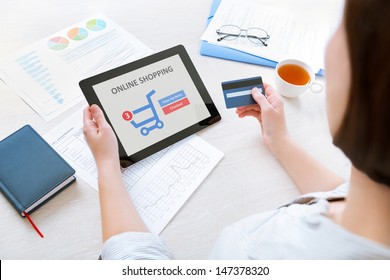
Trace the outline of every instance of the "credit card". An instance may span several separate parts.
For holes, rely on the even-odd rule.
[[[261,76],[256,77],[248,78],[223,82],[221,83],[225,101],[227,108],[234,108],[247,105],[256,104],[256,101],[252,98],[251,90],[255,87],[259,88],[260,92],[265,96],[265,92]]]

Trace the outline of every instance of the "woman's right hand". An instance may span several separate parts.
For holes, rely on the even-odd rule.
[[[252,89],[252,95],[257,104],[239,107],[237,108],[236,113],[240,118],[250,116],[254,117],[259,121],[261,128],[264,142],[276,156],[279,145],[283,145],[283,143],[289,136],[286,124],[284,110],[284,105],[282,99],[276,91],[271,85],[264,83],[264,86],[266,97],[259,92],[261,91],[257,88]]]

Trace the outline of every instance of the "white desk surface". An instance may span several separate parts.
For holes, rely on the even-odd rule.
[[[185,204],[161,234],[176,259],[205,259],[220,231],[226,226],[246,216],[270,210],[298,195],[298,191],[283,169],[263,144],[258,123],[252,118],[238,119],[233,110],[226,110],[220,85],[222,81],[261,75],[264,81],[274,83],[274,69],[208,57],[199,54],[201,36],[204,30],[212,0],[183,1],[179,0],[114,1],[102,0],[72,0],[66,1],[52,0],[26,1],[1,0],[0,19],[0,57],[45,37],[98,12],[103,12],[155,51],[159,51],[181,43],[185,46],[222,116],[223,121],[197,134],[226,154],[222,160]],[[80,180],[33,213],[33,218],[45,235],[44,239],[39,238],[26,219],[20,217],[4,197],[0,194],[0,259],[97,259],[102,245],[98,193],[81,180]],[[337,173],[346,178],[349,174],[350,164],[338,149],[332,145],[326,121],[325,92],[317,94],[307,93],[298,98],[285,100],[285,109],[290,132],[309,152]],[[78,105],[59,117],[49,122],[43,120],[7,86],[0,81],[0,140],[27,123],[43,134],[53,128],[61,121],[83,105]]]

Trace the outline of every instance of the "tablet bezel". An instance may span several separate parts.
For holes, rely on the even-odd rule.
[[[126,167],[151,155],[189,136],[221,120],[221,117],[196,69],[183,45],[178,45],[127,64],[80,81],[79,85],[85,97],[90,105],[95,104],[99,106],[103,111],[106,119],[113,129],[116,135],[118,143],[121,166]],[[157,62],[178,54],[202,99],[211,116],[174,134],[163,139],[158,142],[131,155],[128,156],[121,142],[102,105],[93,88],[93,86],[106,81],[135,70]]]

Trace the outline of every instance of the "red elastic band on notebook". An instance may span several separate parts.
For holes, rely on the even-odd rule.
[[[40,231],[34,223],[33,221],[28,214],[24,211],[23,212],[23,213],[27,218],[30,223],[37,233],[39,234],[41,238],[44,238],[43,234]]]

